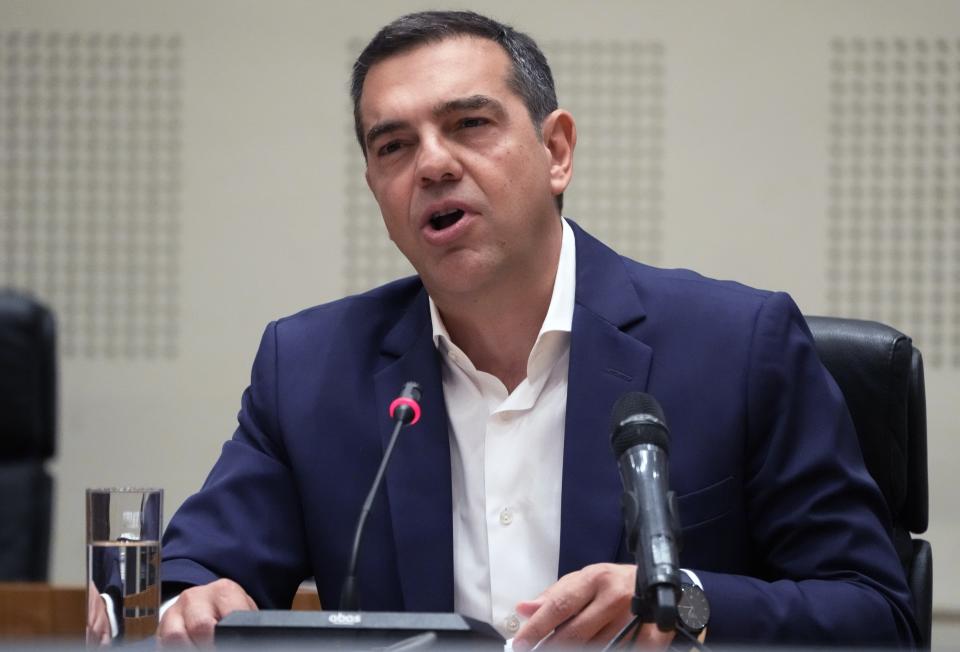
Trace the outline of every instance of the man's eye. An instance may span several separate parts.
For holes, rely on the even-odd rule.
[[[392,141],[382,146],[378,150],[378,155],[383,156],[388,155],[397,151],[402,147],[402,143],[398,141]]]
[[[471,128],[480,126],[484,125],[488,123],[487,119],[479,117],[469,117],[471,118],[466,118],[461,121],[461,127],[466,128]]]

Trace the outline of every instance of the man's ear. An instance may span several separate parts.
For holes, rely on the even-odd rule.
[[[542,138],[544,147],[550,159],[550,176],[551,190],[555,196],[561,194],[567,187],[572,179],[573,169],[573,154],[576,143],[576,126],[573,117],[567,110],[557,109],[547,116],[542,123]]]

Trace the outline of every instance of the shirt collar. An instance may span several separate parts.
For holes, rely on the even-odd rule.
[[[561,248],[556,276],[548,310],[534,346],[535,351],[544,333],[557,332],[571,333],[575,301],[576,269],[575,235],[565,218],[561,218],[562,229]],[[429,298],[430,313],[434,345],[441,351],[446,347],[457,347],[452,341],[433,299]]]

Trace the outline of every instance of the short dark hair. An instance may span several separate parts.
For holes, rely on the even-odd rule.
[[[494,41],[504,49],[512,62],[512,72],[507,81],[508,85],[524,102],[537,134],[541,135],[541,124],[548,115],[558,108],[555,86],[551,70],[545,56],[531,37],[507,25],[471,11],[425,11],[402,16],[381,29],[368,44],[354,63],[351,82],[351,95],[353,103],[356,136],[364,156],[367,155],[360,113],[360,103],[364,82],[369,69],[380,61],[423,44],[435,43],[458,36],[473,36]],[[562,210],[562,193],[556,197],[557,210]]]
[[[509,26],[471,11],[426,11],[404,15],[388,24],[379,31],[360,54],[353,66],[351,89],[357,138],[362,150],[366,152],[359,107],[365,78],[370,68],[380,61],[423,44],[436,43],[456,36],[475,36],[496,42],[504,49],[512,63],[512,73],[507,81],[509,86],[523,101],[539,135],[542,120],[558,107],[553,77],[545,56],[531,37]]]

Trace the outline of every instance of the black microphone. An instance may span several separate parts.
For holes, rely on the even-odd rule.
[[[401,429],[405,425],[413,425],[419,420],[421,412],[419,402],[421,398],[421,389],[419,384],[413,381],[405,383],[399,396],[390,403],[389,414],[396,424],[370,490],[362,507],[356,528],[351,555],[341,593],[340,611],[357,611],[359,607],[359,600],[356,573],[357,562],[364,525],[384,476],[386,468]]]
[[[633,613],[644,622],[655,622],[661,631],[675,630],[677,618],[677,603],[681,587],[678,565],[678,531],[674,493],[668,489],[669,433],[661,407],[651,395],[633,391],[621,397],[612,409],[611,444],[618,461],[624,492],[622,502],[628,545],[635,553],[638,566],[635,593],[632,603]]]

